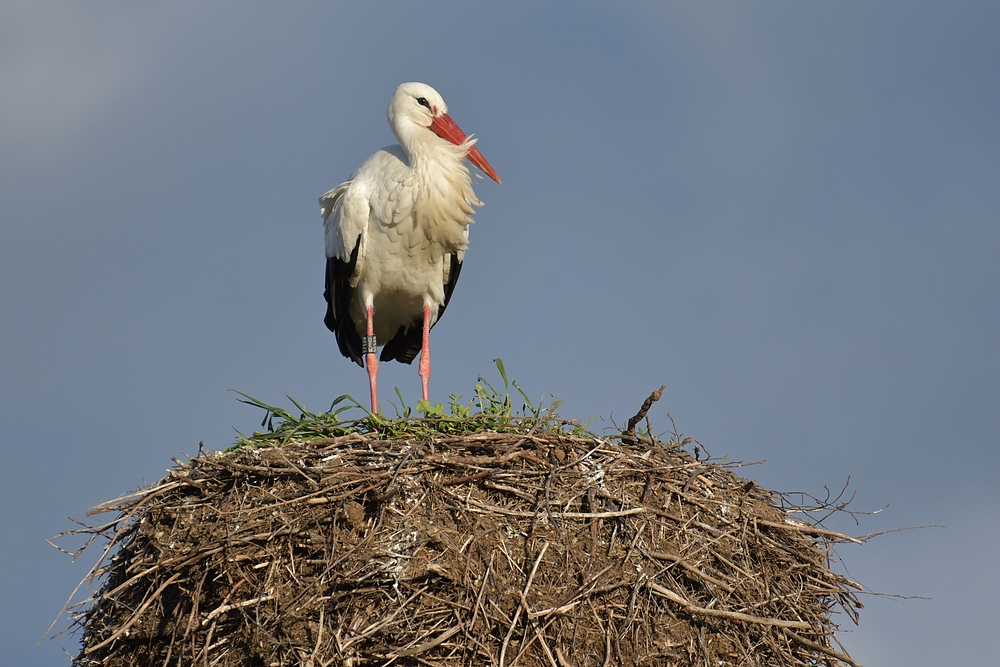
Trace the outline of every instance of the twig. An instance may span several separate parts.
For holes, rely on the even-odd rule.
[[[526,597],[541,560],[549,546],[549,542],[545,541],[541,550],[530,572],[524,589],[521,593],[521,598],[502,645],[499,660],[499,667],[504,667],[506,651],[518,619],[521,613],[526,606]]]
[[[200,625],[206,625],[218,616],[231,610],[255,605],[275,598],[272,593],[261,596],[233,604],[225,604],[218,607],[207,615]]]
[[[625,510],[592,513],[586,512],[550,512],[545,515],[552,518],[571,519],[591,519],[608,518],[628,516],[646,513],[648,510],[644,506]],[[534,512],[515,510],[511,510],[501,507],[485,504],[471,499],[467,499],[470,505],[470,510],[474,511],[521,517],[533,517],[538,516],[540,512]]]
[[[556,662],[542,634],[538,628],[537,625],[532,622],[532,628],[541,647],[551,667],[559,667]]]
[[[807,647],[840,661],[853,667],[862,667],[847,655],[840,653],[835,650],[803,637],[792,631],[785,626],[782,631],[787,637]]]
[[[757,519],[758,524],[771,527],[797,531],[809,534],[825,536],[862,545],[863,540],[829,530],[820,528],[806,524],[791,523],[785,522],[784,523],[774,522],[762,519]]]
[[[471,475],[459,478],[450,479],[442,482],[442,486],[447,486],[458,485],[477,480],[486,478],[494,473],[492,469]]]
[[[576,590],[553,607],[543,610],[528,613],[528,617],[532,619],[550,615],[563,613],[579,603],[581,599],[595,590],[595,585],[600,578],[607,572],[615,566],[613,565],[608,565],[590,577],[580,586]]]
[[[643,403],[638,413],[629,419],[625,428],[622,434],[635,438],[635,427],[647,414],[652,404],[660,399],[665,388],[664,384],[658,389],[650,394]]]
[[[560,667],[574,667],[563,655],[559,647],[555,647],[555,653]]]
[[[734,593],[734,587],[704,572],[698,568],[685,561],[681,556],[665,552],[648,551],[642,550],[642,553],[646,555],[652,559],[667,560],[679,565],[699,578],[715,585],[729,593]]]
[[[426,591],[430,587],[424,586],[404,601],[395,611],[382,621],[371,624],[362,632],[343,645],[343,650],[351,645],[366,638],[392,622],[406,607],[411,602],[417,597]]]
[[[670,600],[682,606],[687,611],[701,615],[718,617],[764,625],[786,628],[811,629],[811,625],[803,621],[792,621],[767,618],[740,613],[706,608],[697,606],[689,602],[674,592],[652,581],[647,581],[646,584],[653,593]]]
[[[424,643],[413,648],[400,651],[396,654],[396,657],[407,657],[416,655],[427,651],[442,643],[461,630],[461,626],[454,626],[447,630],[431,641]]]
[[[159,596],[166,588],[182,576],[183,572],[178,572],[169,578],[151,595],[146,600],[118,630],[108,638],[98,644],[85,649],[84,653],[89,654],[111,643],[124,633],[139,619],[142,614]]]

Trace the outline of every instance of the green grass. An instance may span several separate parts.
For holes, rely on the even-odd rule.
[[[394,418],[372,413],[353,397],[346,394],[336,398],[327,412],[314,413],[286,394],[295,410],[273,406],[240,391],[239,401],[266,411],[260,426],[266,431],[255,431],[249,436],[240,433],[237,442],[227,451],[242,447],[271,447],[294,441],[326,439],[356,433],[387,439],[425,438],[446,435],[458,435],[486,431],[520,431],[533,428],[537,429],[568,428],[577,435],[587,434],[587,424],[562,419],[554,412],[560,402],[545,403],[546,393],[535,403],[516,381],[510,381],[502,360],[496,358],[494,362],[502,383],[495,385],[480,375],[470,401],[466,402],[462,396],[452,393],[447,405],[419,400],[415,406],[407,405],[400,391],[396,389],[399,405],[389,401],[396,413]],[[511,392],[512,386],[520,398],[515,399]],[[355,417],[347,417],[352,413],[361,413]]]

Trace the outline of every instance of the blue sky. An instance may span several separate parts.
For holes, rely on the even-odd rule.
[[[366,396],[367,375],[340,356],[324,325],[322,226],[316,199],[391,139],[384,112],[397,83],[417,79],[435,86],[505,182],[479,184],[480,209],[456,295],[433,337],[432,400],[470,391],[496,356],[531,394],[555,393],[563,414],[607,428],[628,418],[652,389],[667,386],[650,415],[655,429],[668,430],[667,414],[715,455],[766,463],[746,472],[768,488],[821,493],[850,479],[857,510],[883,510],[842,528],[861,534],[920,524],[945,527],[887,534],[863,546],[839,550],[853,576],[877,592],[931,598],[904,600],[868,595],[859,628],[845,619],[843,643],[867,665],[989,664],[997,626],[1000,466],[995,425],[1000,398],[1000,6],[989,2],[521,3],[295,3],[6,3],[0,9],[0,393],[3,524],[0,642],[11,665],[65,665],[77,646],[72,637],[35,645],[96,553],[74,564],[43,542],[96,503],[161,477],[172,456],[225,446],[262,416],[237,402],[232,388],[281,404],[285,392],[316,411],[342,393]],[[379,382],[416,401],[420,387],[415,367],[383,363]]]

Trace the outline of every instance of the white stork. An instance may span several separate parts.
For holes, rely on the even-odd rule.
[[[376,381],[378,363],[377,348],[384,345],[380,359],[411,363],[419,350],[423,398],[427,401],[430,370],[429,333],[447,307],[461,270],[474,208],[483,204],[475,197],[466,158],[499,184],[499,177],[473,143],[447,114],[447,106],[439,93],[425,83],[402,83],[395,91],[387,111],[390,128],[400,144],[381,149],[367,159],[351,177],[319,198],[325,228],[327,327],[334,332],[341,353],[369,371],[372,412],[378,412]]]

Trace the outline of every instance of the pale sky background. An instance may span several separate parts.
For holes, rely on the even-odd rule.
[[[323,324],[323,242],[317,198],[392,138],[384,113],[396,84],[415,79],[434,85],[505,182],[478,185],[482,201],[456,295],[433,337],[432,400],[470,391],[498,356],[530,394],[556,393],[564,416],[594,420],[597,430],[625,421],[653,388],[668,387],[650,415],[656,430],[668,430],[667,412],[714,455],[767,463],[745,472],[770,489],[819,492],[851,480],[856,510],[885,510],[844,528],[862,534],[917,524],[945,527],[891,534],[840,552],[853,576],[875,591],[931,599],[902,600],[867,596],[859,628],[844,619],[842,640],[866,666],[994,665],[1000,583],[1000,453],[1000,4],[994,2],[274,3],[252,2],[97,3],[6,0],[0,7],[0,422],[2,517],[0,635],[4,665],[66,665],[79,644],[72,636],[35,645],[97,553],[74,564],[43,542],[99,502],[160,478],[175,456],[224,447],[259,424],[261,413],[237,402],[231,388],[286,406],[285,392],[316,411],[342,393],[366,396],[367,376],[339,354]],[[380,383],[415,400],[420,390],[415,365],[383,364]]]

